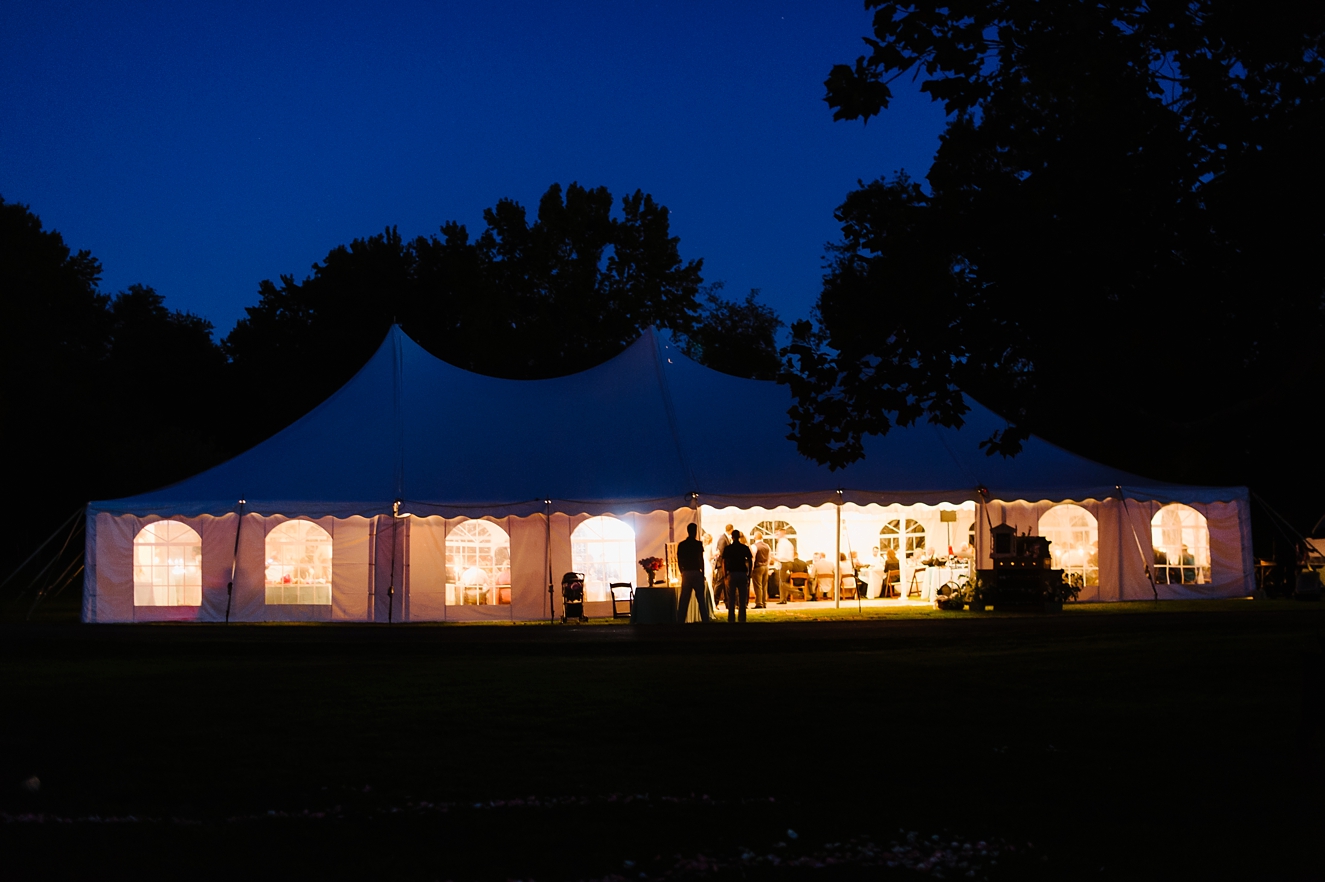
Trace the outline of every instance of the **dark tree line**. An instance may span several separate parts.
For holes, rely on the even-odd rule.
[[[1298,505],[1305,519],[1325,508],[1310,416],[1321,412],[1325,375],[1325,277],[1318,258],[1325,243],[1325,80],[1322,76],[1325,9],[1316,4],[1259,5],[1198,2],[888,2],[868,0],[874,21],[866,55],[829,73],[826,99],[838,120],[869,120],[887,108],[899,77],[944,103],[948,122],[924,185],[905,173],[859,186],[837,210],[843,238],[828,250],[829,268],[813,321],[796,324],[786,378],[796,391],[795,434],[804,451],[838,466],[859,457],[861,436],[922,419],[960,425],[963,389],[1008,418],[1007,428],[986,441],[990,454],[1014,455],[1029,431],[1095,458],[1159,478],[1197,483],[1271,485],[1283,505]]]
[[[485,228],[475,237],[460,223],[446,223],[437,235],[405,241],[394,229],[332,249],[306,278],[261,282],[258,301],[228,335],[216,341],[209,321],[167,308],[158,293],[139,284],[111,296],[99,291],[101,265],[87,251],[76,253],[25,206],[0,201],[0,286],[7,318],[0,326],[3,366],[0,432],[11,467],[11,488],[32,515],[2,542],[0,560],[10,561],[34,547],[64,515],[88,500],[130,495],[179,480],[254,445],[296,419],[340,387],[371,356],[394,321],[434,355],[468,370],[511,378],[543,378],[580,371],[615,356],[651,324],[670,332],[689,354],[721,371],[768,379],[776,375],[778,317],[751,295],[742,302],[721,298],[721,284],[703,285],[701,260],[683,261],[664,206],[639,191],[615,203],[606,188],[550,187],[532,219],[518,203],[505,199],[484,213]],[[272,394],[275,375],[298,377]]]
[[[769,377],[776,372],[776,316],[771,325],[757,304],[725,301],[702,287],[702,260],[683,261],[669,225],[667,209],[639,191],[622,199],[616,213],[610,192],[572,184],[563,191],[555,184],[543,196],[533,219],[516,201],[504,200],[484,212],[485,229],[475,237],[460,223],[446,223],[437,235],[405,240],[394,229],[335,249],[300,282],[289,276],[260,285],[260,299],[223,342],[242,385],[255,384],[273,362],[318,364],[322,369],[299,390],[301,413],[339,387],[371,355],[393,320],[430,352],[457,366],[492,376],[529,379],[568,374],[591,367],[619,353],[650,324],[670,331],[704,362],[731,372]],[[254,415],[256,435],[267,435],[289,420],[282,408]],[[748,313],[762,320],[732,325],[732,315]]]

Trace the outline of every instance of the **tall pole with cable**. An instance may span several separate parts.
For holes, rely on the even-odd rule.
[[[390,558],[390,567],[388,591],[388,624],[393,623],[393,613],[394,585],[396,554],[396,546],[398,539],[398,531],[400,500],[396,500],[393,504],[392,516],[393,520],[393,527],[391,537],[392,544]]]
[[[246,500],[242,498],[238,500],[236,510],[237,520],[230,578],[227,584],[227,601],[224,622],[228,624],[232,605],[233,589],[237,571],[237,559],[240,541],[240,535],[244,514],[243,510]]]

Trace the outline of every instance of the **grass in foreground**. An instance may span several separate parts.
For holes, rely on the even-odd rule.
[[[908,848],[906,833],[966,844],[1004,840],[1032,852],[961,867],[995,878],[1114,876],[1252,875],[1311,878],[1316,871],[1320,745],[1302,675],[1319,663],[1320,607],[1238,602],[1075,609],[1060,616],[972,615],[925,610],[879,618],[822,610],[831,626],[777,620],[751,627],[432,627],[13,626],[1,632],[0,678],[8,718],[0,742],[4,853],[19,873],[92,873],[118,860],[148,874],[352,875],[453,878],[601,878],[609,874],[690,876],[915,875],[917,871],[844,864],[820,870],[788,865],[865,847]],[[116,824],[14,821],[24,816],[138,818]],[[34,772],[43,783],[35,795],[17,785]]]

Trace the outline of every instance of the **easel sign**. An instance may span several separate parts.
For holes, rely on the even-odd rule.
[[[677,552],[678,543],[672,542],[665,543],[664,554],[665,571],[667,580],[666,584],[670,586],[679,586],[681,582],[681,577]]]
[[[952,547],[951,524],[955,523],[957,514],[956,510],[940,510],[940,522],[947,525],[947,552],[949,556],[953,554]]]

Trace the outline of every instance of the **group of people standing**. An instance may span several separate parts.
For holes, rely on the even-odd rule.
[[[682,578],[677,620],[684,621],[692,595],[697,599],[702,621],[709,622],[718,601],[725,601],[729,622],[745,622],[750,593],[753,588],[755,609],[767,607],[770,572],[784,576],[798,572],[806,573],[809,586],[806,590],[807,599],[816,599],[810,565],[797,557],[794,545],[781,529],[776,532],[776,552],[760,529],[753,530],[748,537],[728,523],[716,540],[706,532],[700,540],[698,524],[688,525],[688,538],[677,545],[677,559]],[[788,603],[789,586],[785,584],[778,587],[779,603]],[[711,590],[705,575],[706,565],[712,569]]]
[[[697,600],[703,622],[711,621],[711,605],[715,606],[719,595],[726,595],[729,622],[745,622],[751,578],[759,572],[759,562],[762,556],[763,579],[756,578],[756,608],[766,604],[766,594],[760,594],[760,585],[766,593],[768,561],[772,550],[761,538],[752,547],[747,545],[741,532],[728,525],[716,542],[706,533],[704,541],[698,538],[698,525],[693,523],[687,526],[688,537],[677,545],[677,557],[682,582],[677,619],[683,622],[693,595]],[[712,564],[713,590],[706,590],[705,564]],[[711,553],[706,548],[713,545]]]

